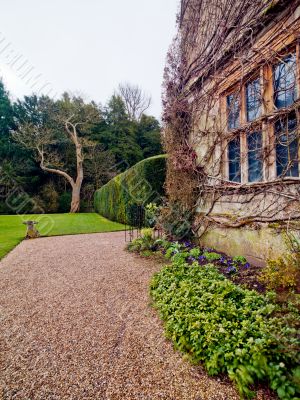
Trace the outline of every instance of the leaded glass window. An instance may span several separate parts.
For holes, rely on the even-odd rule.
[[[262,181],[263,175],[263,165],[262,142],[262,132],[253,132],[247,136],[248,154],[248,182],[255,182]]]
[[[277,109],[287,107],[291,105],[295,102],[296,98],[296,54],[289,54],[278,64],[274,68],[274,102]]]
[[[235,182],[241,182],[241,159],[240,154],[241,156],[240,143],[240,137],[236,137],[235,139],[231,140],[228,144],[228,151],[229,173],[229,180]]]
[[[246,103],[247,121],[252,121],[258,118],[261,114],[261,93],[260,80],[261,79],[257,78],[246,84]]]
[[[240,123],[240,104],[239,97],[237,93],[233,93],[233,94],[227,96],[227,105],[228,129],[235,129],[239,127]]]
[[[287,117],[281,119],[275,123],[276,145],[276,158],[277,176],[291,176],[295,177],[299,176],[299,168],[298,147],[297,120],[294,112]]]

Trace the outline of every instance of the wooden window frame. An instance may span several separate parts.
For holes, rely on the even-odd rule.
[[[297,83],[296,81],[297,89],[297,101],[299,101],[300,97],[300,38],[298,38],[296,44],[296,74]],[[298,127],[298,133],[300,129],[300,108],[298,108],[294,111],[296,112],[296,116]],[[298,140],[299,141],[298,146],[299,174],[300,177],[300,134]]]
[[[300,96],[300,40],[299,38],[296,44],[296,78],[297,96],[297,100],[299,100]]]
[[[264,161],[265,167],[265,180],[270,181],[276,179],[276,153],[275,140],[274,123],[266,119],[263,125],[263,139],[267,156]],[[275,107],[274,102],[273,75],[273,64],[268,63],[261,68],[261,72],[263,84],[263,116],[267,115],[272,113]]]
[[[240,135],[241,173],[241,184],[254,184],[257,182],[248,182],[248,164],[247,127],[250,127],[259,121],[260,127],[251,129],[261,131],[262,135],[262,139],[263,153],[267,155],[263,160],[263,166],[262,183],[272,181],[278,179],[277,175],[276,160],[276,148],[275,127],[273,114],[275,110],[274,97],[273,68],[276,63],[273,59],[269,63],[259,67],[257,71],[253,73],[243,80],[242,85],[238,83],[220,95],[220,106],[221,122],[227,133],[234,132]],[[260,117],[253,121],[247,122],[246,95],[246,83],[255,78],[255,76],[259,76],[262,90],[262,101]],[[240,126],[235,129],[229,129],[228,122],[227,96],[235,92],[239,92],[240,108]],[[286,51],[282,52],[282,57],[295,51],[296,57],[296,101],[300,100],[300,38],[298,41],[290,46]],[[231,139],[226,139],[222,145],[221,171],[226,180],[229,180],[228,144]],[[295,113],[300,121],[300,112],[298,108]],[[299,147],[299,172],[300,170],[300,145]],[[299,181],[300,179],[300,171],[299,173]]]
[[[247,155],[246,153],[247,161],[247,183],[252,184],[264,181],[264,158],[262,158],[261,173],[261,180],[251,181],[249,179],[249,153],[250,155],[249,148],[249,144],[248,140],[251,135],[255,134],[255,133],[260,135],[261,137],[261,151],[263,154],[263,134],[262,125],[260,128],[251,130],[251,131],[247,133]]]
[[[263,81],[261,78],[261,68],[260,68],[255,72],[257,73],[252,74],[244,81],[243,86],[241,93],[244,99],[244,123],[246,124],[250,124],[257,120],[261,118],[263,114]],[[248,119],[247,102],[247,85],[255,80],[259,80],[259,82],[261,90],[261,100],[260,113],[257,118],[253,119],[249,121]]]
[[[226,130],[229,131],[239,130],[243,123],[242,118],[242,103],[237,85],[233,88],[235,89],[230,91],[225,95],[226,113]],[[228,104],[227,99],[230,95],[234,95],[232,94],[237,94],[237,97],[239,101],[239,112],[238,123],[238,127],[233,128],[229,128],[229,119],[228,117],[230,113],[230,110],[228,110]],[[235,96],[234,99],[236,99]]]
[[[277,157],[276,150],[276,144],[275,125],[274,118],[271,117],[267,119],[268,153],[268,181],[273,181],[279,178],[277,175],[277,168],[276,161]],[[283,58],[289,54],[294,52],[296,55],[296,101],[299,100],[300,92],[300,45],[298,40],[297,42],[292,44],[288,48],[281,52],[280,58]],[[274,95],[273,68],[276,63],[274,60],[272,63],[267,65],[267,75],[270,78],[269,83],[266,88],[267,93],[267,97],[269,101],[270,108],[268,108],[266,114],[270,114],[275,111]],[[300,149],[299,151],[299,172],[300,170]],[[296,109],[296,116],[299,115],[299,111]],[[277,110],[278,114],[284,109]],[[300,174],[298,177],[300,178]]]
[[[299,110],[291,111],[291,112],[281,117],[286,121],[285,124],[285,132],[287,137],[289,137],[289,133],[288,122],[292,113],[294,114],[296,122],[296,130],[298,130],[299,126]],[[282,179],[286,178],[289,179],[290,177],[295,178],[299,178],[300,174],[300,169],[299,150],[299,137],[297,138],[298,150],[298,176],[288,175],[278,175],[277,172],[277,151],[276,154],[276,173],[277,178],[282,178]],[[278,122],[278,120],[273,124],[274,126],[274,133],[276,140],[276,122]],[[276,142],[275,145],[276,147]]]

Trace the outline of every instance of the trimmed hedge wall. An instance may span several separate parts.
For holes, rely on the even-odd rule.
[[[145,159],[135,165],[125,172],[118,175],[102,187],[95,192],[94,199],[94,203],[95,211],[108,219],[122,223],[131,223],[130,216],[131,210],[138,205],[146,205],[151,202],[158,203],[164,194],[164,185],[166,174],[166,155],[160,155]]]

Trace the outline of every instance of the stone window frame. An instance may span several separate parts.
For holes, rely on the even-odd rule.
[[[225,129],[225,139],[222,146],[222,174],[224,179],[229,181],[228,143],[232,139],[232,135],[239,135],[241,146],[241,158],[240,162],[241,166],[241,182],[229,182],[240,185],[243,184],[251,185],[278,180],[276,164],[276,150],[275,121],[277,117],[288,115],[288,109],[283,108],[276,110],[274,100],[273,69],[278,62],[289,54],[296,53],[296,100],[293,106],[300,104],[300,38],[296,43],[294,42],[287,48],[278,53],[278,55],[263,65],[258,67],[245,77],[225,91],[221,95],[221,101],[220,105],[221,119],[224,123]],[[248,182],[248,160],[247,135],[259,130],[262,134],[262,152],[268,156],[263,157],[263,167],[262,180],[258,182]],[[248,82],[257,78],[259,77],[262,90],[262,97],[261,114],[257,119],[247,122],[246,97],[246,86]],[[239,91],[240,107],[240,126],[236,129],[228,129],[228,124],[227,117],[228,113],[227,108],[227,96]],[[300,128],[300,109],[298,106],[295,110],[297,116],[297,120]],[[299,176],[292,179],[300,181],[300,144],[299,147]],[[288,179],[291,177],[282,177],[280,179]]]

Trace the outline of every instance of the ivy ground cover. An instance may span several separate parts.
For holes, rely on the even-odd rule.
[[[223,274],[213,262],[223,263],[222,256],[211,249],[202,249],[187,243],[172,243],[162,240],[152,240],[148,234],[132,243],[128,250],[139,252],[143,255],[150,255],[144,251],[160,252],[171,262],[153,277],[150,290],[154,305],[165,323],[166,336],[174,343],[175,347],[194,363],[202,363],[210,375],[227,374],[236,385],[243,399],[255,396],[255,389],[259,383],[270,387],[274,393],[274,399],[295,400],[300,399],[300,366],[299,339],[297,327],[300,321],[299,312],[295,304],[280,305],[276,300],[276,294],[272,292],[261,294],[254,290],[250,290],[235,283],[228,278],[239,269],[247,269],[251,268],[243,257],[237,257],[230,262]]]

